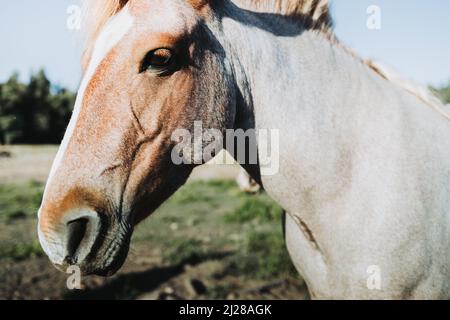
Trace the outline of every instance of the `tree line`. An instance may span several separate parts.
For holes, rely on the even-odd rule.
[[[437,93],[437,94],[441,99],[445,103],[450,104],[450,84],[449,82],[448,86],[438,89],[434,89]]]
[[[70,118],[75,99],[75,94],[68,89],[56,87],[51,84],[43,70],[31,75],[28,83],[20,82],[18,74],[14,74],[4,83],[0,83],[0,144],[59,144],[61,141]]]
[[[67,89],[53,86],[43,70],[32,75],[28,83],[22,83],[19,79],[19,74],[14,74],[4,83],[0,83],[0,144],[60,144],[68,123],[70,119],[75,100],[75,94]],[[438,89],[433,89],[442,99],[446,103],[450,103],[450,82],[448,86]]]

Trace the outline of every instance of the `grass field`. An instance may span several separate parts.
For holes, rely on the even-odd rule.
[[[66,289],[66,276],[52,267],[41,250],[36,237],[36,211],[39,205],[44,186],[45,174],[50,165],[44,159],[51,159],[56,149],[52,147],[16,147],[9,150],[10,157],[0,160],[0,178],[8,177],[0,181],[0,299],[43,298],[60,299],[170,299],[197,298],[226,299],[247,298],[252,299],[279,298],[302,299],[307,298],[306,287],[293,268],[284,245],[281,224],[281,209],[264,193],[253,195],[243,194],[231,178],[238,169],[213,166],[207,166],[202,173],[194,173],[194,177],[150,217],[136,228],[127,262],[118,274],[112,278],[86,277],[83,281],[84,290],[72,291]],[[15,163],[22,165],[33,160],[33,153],[41,159],[40,168],[36,168],[37,175],[29,174],[28,180],[23,173],[16,180],[9,170],[19,172],[19,168],[13,168]],[[219,173],[215,178],[214,169]]]

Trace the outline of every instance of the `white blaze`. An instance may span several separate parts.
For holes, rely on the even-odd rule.
[[[83,102],[85,91],[98,67],[106,56],[114,47],[127,33],[131,28],[133,24],[133,18],[129,13],[127,5],[120,13],[115,16],[107,23],[96,41],[90,62],[84,77],[79,88],[72,116],[61,144],[53,163],[47,182],[47,186],[50,185],[54,175],[60,165],[71,137],[76,126]]]
[[[128,32],[132,28],[134,18],[130,14],[127,5],[122,11],[115,16],[111,18],[97,38],[89,65],[80,86],[74,108],[72,116],[63,139],[52,166],[44,193],[44,200],[49,185],[50,185],[61,163],[77,123],[83,102],[85,91],[88,86],[98,67],[107,55],[119,42]],[[61,263],[64,258],[64,249],[65,239],[53,239],[59,235],[54,234],[49,237],[54,241],[48,242],[38,226],[38,231],[39,237],[42,247],[53,263]],[[41,209],[38,212],[38,217],[40,217]]]

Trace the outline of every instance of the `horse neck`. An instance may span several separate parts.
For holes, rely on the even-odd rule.
[[[312,188],[322,181],[335,181],[334,186],[348,180],[349,170],[334,170],[341,167],[348,155],[352,155],[360,145],[369,145],[373,139],[383,139],[382,133],[392,134],[401,140],[401,122],[407,118],[418,117],[431,109],[420,105],[415,97],[383,78],[338,44],[332,42],[324,35],[312,30],[302,30],[297,26],[296,33],[282,24],[279,30],[269,30],[274,24],[270,22],[258,24],[260,18],[246,13],[254,21],[243,23],[243,17],[222,19],[222,43],[227,56],[231,62],[240,96],[238,102],[236,127],[242,128],[271,129],[278,129],[280,134],[280,174],[273,177],[262,178],[265,187],[275,197],[283,185],[282,176],[288,176]],[[296,177],[292,177],[288,159],[296,159]],[[285,189],[293,187],[289,184]]]
[[[277,121],[281,117],[291,116],[283,121],[297,123],[301,114],[311,118],[310,121],[326,121],[325,117],[346,116],[345,112],[354,113],[356,108],[372,107],[370,101],[384,99],[388,100],[398,89],[377,74],[342,46],[330,40],[327,35],[316,30],[305,30],[288,18],[283,18],[278,15],[243,12],[237,12],[235,17],[222,18],[222,28],[224,48],[231,62],[239,92],[238,127],[257,127],[270,128],[277,125]],[[381,88],[384,92],[384,97],[373,95]],[[266,117],[257,115],[271,115]]]

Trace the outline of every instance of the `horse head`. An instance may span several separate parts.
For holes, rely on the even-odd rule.
[[[195,121],[200,121],[205,128],[214,128],[222,132],[233,125],[235,113],[235,96],[232,71],[219,43],[212,34],[208,24],[215,20],[212,8],[207,0],[131,0],[127,1],[107,1],[111,11],[105,10],[106,1],[99,1],[108,19],[101,26],[102,17],[96,16],[98,32],[88,46],[84,59],[84,74],[77,97],[72,117],[50,173],[39,212],[38,232],[41,244],[53,264],[64,271],[70,265],[79,266],[83,274],[111,275],[117,271],[125,260],[134,226],[158,207],[186,181],[194,165],[173,163],[172,154],[177,142],[172,133],[181,128],[192,133]]]

